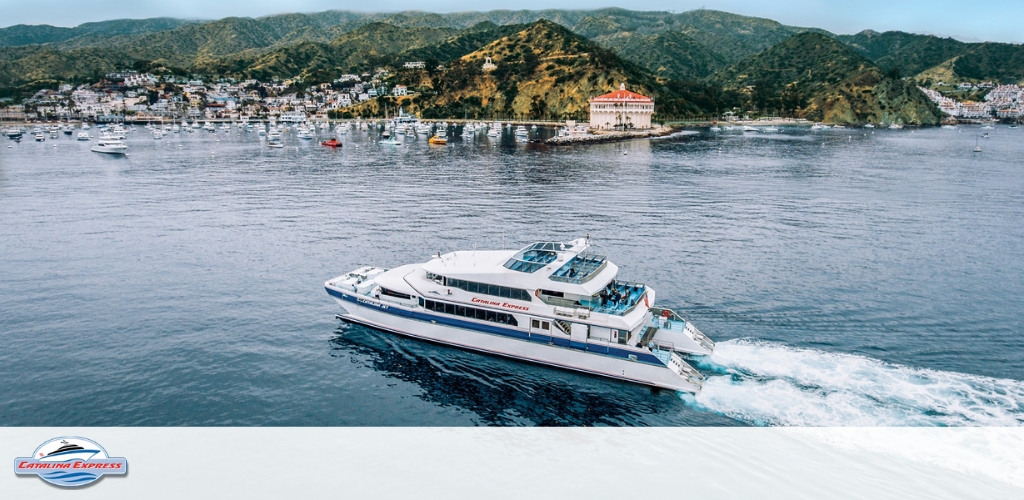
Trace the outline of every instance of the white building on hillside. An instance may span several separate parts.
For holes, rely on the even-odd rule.
[[[591,98],[590,103],[590,127],[598,129],[646,129],[651,127],[651,121],[654,110],[654,99],[646,96],[626,90],[624,82],[617,91]]]

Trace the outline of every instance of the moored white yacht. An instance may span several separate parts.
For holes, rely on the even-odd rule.
[[[91,146],[91,151],[100,153],[113,154],[127,154],[127,146],[121,140],[105,136],[100,138],[95,145]]]
[[[459,251],[437,256],[425,263],[404,265],[393,269],[363,267],[325,282],[326,291],[346,310],[339,319],[419,339],[522,360],[684,392],[699,392],[704,377],[684,361],[680,354],[710,355],[715,344],[672,310],[655,308],[655,291],[639,283],[618,281],[618,267],[602,256],[589,253],[590,240],[583,238],[568,242],[538,242],[520,250],[484,251]]]

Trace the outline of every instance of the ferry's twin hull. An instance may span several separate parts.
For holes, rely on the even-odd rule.
[[[421,307],[392,304],[375,297],[336,287],[329,281],[325,285],[328,292],[348,313],[340,316],[344,320],[411,337],[487,353],[663,388],[687,392],[699,392],[703,380],[698,372],[688,365],[677,355],[666,349],[658,353],[645,349],[629,348],[610,342],[577,342],[556,333],[548,335],[528,332],[508,325],[479,323],[426,310]],[[703,347],[686,332],[680,333],[661,328],[652,339],[661,343],[682,345],[688,341],[694,344],[692,352],[702,352]]]

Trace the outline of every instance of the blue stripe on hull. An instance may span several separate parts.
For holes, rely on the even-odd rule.
[[[628,351],[616,348],[609,345],[572,342],[567,337],[539,335],[493,325],[470,322],[446,316],[426,314],[384,304],[346,294],[325,286],[329,295],[358,305],[372,308],[385,313],[417,320],[481,332],[519,340],[551,345],[627,360],[631,355],[636,357],[635,362],[645,363],[662,367],[666,366],[660,359],[650,353]]]
[[[365,319],[339,315],[338,318],[348,322],[360,324],[373,328],[418,340],[446,346],[451,346],[485,354],[494,355],[510,359],[535,363],[541,365],[569,370],[596,376],[606,377],[639,384],[678,390],[682,389],[660,385],[653,382],[614,374],[589,370],[575,366],[561,364],[543,360],[478,348],[474,346],[444,341],[435,338],[421,336],[408,332],[391,328]]]

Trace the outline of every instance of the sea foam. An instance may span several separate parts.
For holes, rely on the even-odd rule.
[[[826,352],[812,349],[794,348],[762,341],[735,340],[718,343],[713,356],[697,358],[693,363],[709,375],[701,392],[695,396],[682,396],[689,405],[723,414],[756,425],[811,426],[1024,426],[1024,382],[959,373],[901,366],[858,355]]]

